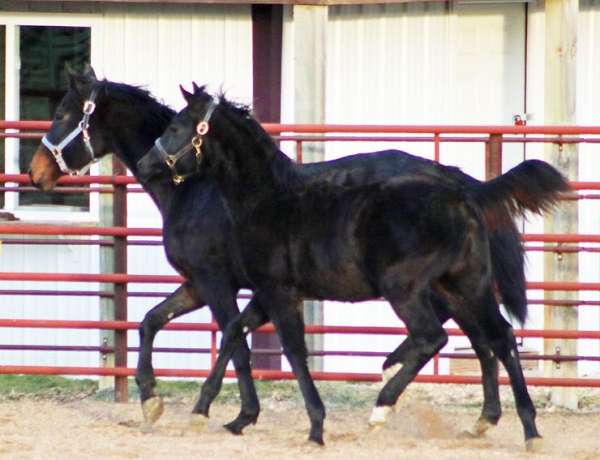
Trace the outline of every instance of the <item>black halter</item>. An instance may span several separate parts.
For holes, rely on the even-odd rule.
[[[96,107],[95,103],[95,99],[97,95],[97,89],[93,89],[91,93],[89,99],[84,102],[83,107],[83,115],[82,119],[75,129],[73,129],[59,144],[53,144],[46,135],[42,138],[41,142],[48,148],[60,169],[63,173],[73,176],[77,176],[85,174],[92,164],[99,160],[95,157],[94,152],[92,147],[88,130],[89,126],[89,120]],[[81,132],[83,140],[87,150],[91,158],[89,162],[80,169],[72,169],[66,163],[63,157],[63,149],[73,141]]]
[[[201,148],[203,141],[203,136],[209,131],[209,122],[218,104],[217,100],[213,99],[207,110],[203,119],[196,125],[196,134],[191,140],[190,144],[186,145],[173,154],[169,154],[162,145],[160,137],[155,140],[155,146],[165,163],[171,169],[173,184],[178,185],[197,172],[201,159],[202,152]],[[185,174],[180,174],[177,172],[176,163],[193,150],[196,158],[196,170]]]

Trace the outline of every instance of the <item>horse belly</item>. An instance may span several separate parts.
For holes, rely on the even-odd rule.
[[[378,296],[375,287],[369,282],[359,264],[356,255],[352,249],[338,238],[321,244],[312,243],[298,248],[293,262],[295,269],[295,277],[298,285],[307,295],[314,298],[347,301],[361,301]]]

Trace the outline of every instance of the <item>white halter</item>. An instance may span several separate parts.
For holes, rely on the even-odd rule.
[[[95,88],[91,93],[89,99],[84,102],[83,107],[83,118],[74,130],[72,130],[59,144],[53,144],[46,135],[42,139],[42,143],[48,148],[60,169],[63,173],[73,176],[77,176],[85,174],[94,162],[99,161],[95,157],[88,130],[89,126],[89,120],[96,107],[94,102],[98,92]],[[81,133],[87,150],[91,158],[89,162],[80,169],[72,169],[66,163],[63,157],[63,149],[75,139]]]

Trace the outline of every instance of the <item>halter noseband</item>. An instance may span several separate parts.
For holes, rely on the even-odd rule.
[[[50,151],[60,170],[65,174],[76,176],[85,174],[92,164],[99,160],[94,154],[90,139],[89,130],[89,120],[96,107],[95,100],[98,92],[95,88],[91,93],[89,99],[84,102],[83,107],[83,116],[77,127],[70,132],[59,144],[53,144],[46,135],[42,138],[42,142],[46,148]],[[81,132],[83,140],[87,150],[90,155],[91,159],[86,165],[79,169],[72,169],[66,163],[63,157],[63,149],[71,143]]]
[[[218,104],[217,100],[213,99],[206,112],[203,119],[196,125],[196,133],[192,139],[190,144],[186,145],[173,154],[169,154],[162,145],[160,137],[155,140],[155,146],[160,153],[162,158],[171,171],[173,183],[178,185],[197,172],[201,159],[202,152],[201,148],[203,141],[203,136],[209,131],[209,122]],[[177,172],[176,163],[188,153],[193,150],[196,158],[196,170],[185,174],[180,174]]]

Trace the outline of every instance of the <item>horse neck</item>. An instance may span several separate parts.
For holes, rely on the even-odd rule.
[[[272,139],[255,120],[251,119],[238,120],[227,116],[227,122],[223,124],[225,128],[221,132],[227,154],[222,156],[228,164],[219,167],[217,177],[221,184],[221,188],[228,199],[236,201],[246,207],[249,201],[261,198],[268,194],[279,193],[296,185],[300,178],[295,165],[284,153],[280,151]]]
[[[174,190],[174,186],[162,180],[156,180],[142,181],[138,174],[137,163],[148,151],[154,144],[155,139],[161,135],[168,125],[169,119],[160,115],[166,108],[156,104],[150,104],[142,110],[133,105],[118,101],[108,109],[107,118],[107,130],[112,136],[113,153],[123,162],[149,194],[163,215],[169,208]],[[163,123],[156,121],[165,118]]]

